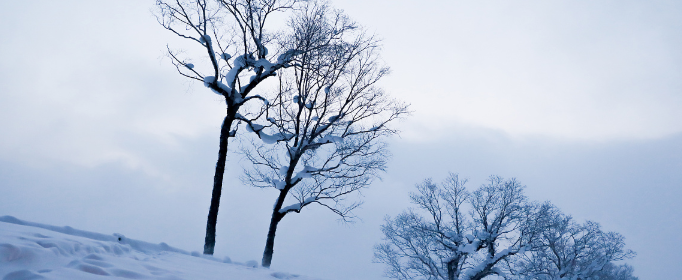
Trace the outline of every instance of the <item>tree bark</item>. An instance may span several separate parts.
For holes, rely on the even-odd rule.
[[[457,278],[457,271],[459,263],[459,257],[449,261],[447,264],[448,280],[456,280]]]
[[[227,153],[229,136],[231,125],[234,120],[234,116],[232,116],[228,113],[223,122],[221,129],[219,155],[215,171],[212,195],[207,221],[205,241],[204,250],[203,254],[208,255],[213,255],[215,244],[215,238],[217,218],[219,207],[224,173]]]
[[[270,267],[272,259],[274,252],[274,242],[277,228],[278,224],[281,220],[287,213],[280,213],[279,211],[282,207],[285,197],[286,199],[287,191],[283,190],[282,189],[274,207],[268,232],[266,241],[266,245],[264,251],[262,261],[262,266],[268,268]]]
[[[274,252],[274,243],[276,231],[279,222],[280,222],[284,215],[277,212],[278,213],[273,213],[267,237],[266,244],[263,255],[262,262],[262,266],[268,268],[270,267],[272,259]]]

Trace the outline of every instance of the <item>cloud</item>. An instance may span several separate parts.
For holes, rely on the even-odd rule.
[[[674,263],[654,262],[678,249],[655,242],[650,248],[642,240],[673,240],[679,230],[670,220],[678,215],[680,138],[682,113],[682,21],[680,4],[673,1],[456,2],[440,1],[393,1],[390,6],[381,1],[339,0],[334,3],[384,39],[384,58],[394,72],[382,82],[385,89],[413,106],[414,116],[397,127],[404,132],[391,146],[394,156],[384,180],[368,190],[362,216],[366,224],[340,231],[337,222],[320,213],[283,222],[280,261],[294,270],[309,270],[322,276],[329,275],[319,260],[339,257],[337,272],[355,273],[352,278],[379,276],[381,270],[368,263],[382,217],[406,207],[406,196],[413,184],[427,177],[438,178],[450,170],[471,178],[472,187],[489,175],[515,176],[528,185],[531,199],[550,199],[577,217],[594,219],[624,234],[640,254],[635,267],[646,275],[669,272]],[[187,249],[200,248],[224,106],[211,91],[182,79],[162,57],[166,45],[186,47],[157,24],[149,12],[152,1],[46,1],[38,2],[0,1],[0,204],[0,212],[39,222],[69,225],[96,231],[122,231],[140,239],[164,241]],[[219,225],[219,250],[242,262],[259,256],[272,200],[271,193],[240,187],[238,158],[230,158],[229,183]],[[332,246],[340,255],[316,256],[327,253],[321,244],[331,239],[339,243]],[[300,250],[315,251],[299,261]],[[351,272],[346,267],[363,267]]]
[[[3,7],[1,36],[5,38],[0,46],[0,84],[2,88],[0,107],[0,130],[4,131],[0,145],[0,156],[18,161],[38,163],[45,159],[57,160],[91,167],[108,162],[121,161],[131,168],[157,172],[156,167],[140,156],[147,148],[139,143],[174,149],[183,138],[198,138],[209,133],[218,134],[225,106],[209,92],[197,91],[186,81],[177,77],[169,62],[161,59],[167,38],[149,11],[149,3],[131,1],[127,3],[95,3],[85,2],[59,3],[49,1],[40,5],[2,3],[13,7]]]
[[[395,1],[389,6],[348,0],[337,3],[354,17],[384,38],[385,48],[384,56],[393,71],[384,84],[386,89],[414,105],[416,122],[436,130],[453,122],[502,130],[513,135],[544,135],[577,140],[598,141],[621,139],[659,138],[682,131],[682,102],[682,55],[678,50],[682,48],[682,19],[678,15],[682,10],[681,4],[668,1],[639,2],[633,1],[592,1],[458,2],[426,1],[416,6],[410,1]],[[381,10],[381,16],[376,16],[376,10]]]

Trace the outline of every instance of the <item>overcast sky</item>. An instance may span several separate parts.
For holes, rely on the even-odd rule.
[[[372,263],[372,246],[381,240],[379,228],[385,215],[396,215],[408,206],[408,192],[425,178],[443,179],[450,170],[470,179],[470,189],[482,184],[489,174],[516,178],[526,185],[530,200],[550,201],[580,221],[588,219],[600,222],[605,230],[620,232],[638,256],[630,261],[640,279],[672,279],[682,274],[678,256],[682,244],[682,88],[682,1],[418,1],[338,0],[332,3],[384,40],[383,58],[393,71],[381,84],[388,92],[410,104],[414,115],[398,124],[402,137],[390,140],[393,158],[385,175],[364,193],[365,206],[356,213],[363,219],[348,226],[321,208],[307,208],[303,213],[289,216],[281,223],[272,268],[329,279],[379,279],[384,267]],[[166,45],[185,46],[157,24],[150,11],[154,1],[0,1],[0,215],[105,233],[119,232],[131,238],[167,243],[190,251],[201,251],[224,104],[210,91],[177,75],[164,54]],[[238,261],[260,260],[275,191],[242,187],[238,155],[231,153],[218,223],[216,254]]]

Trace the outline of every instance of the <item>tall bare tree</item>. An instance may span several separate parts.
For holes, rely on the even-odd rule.
[[[207,220],[204,253],[210,255],[214,253],[216,224],[223,182],[229,138],[235,137],[239,119],[249,115],[239,110],[249,101],[255,99],[266,100],[252,92],[267,78],[275,76],[278,70],[289,67],[292,59],[306,51],[291,43],[289,49],[280,48],[281,44],[277,43],[277,37],[266,29],[266,24],[274,13],[291,9],[300,0],[156,0],[157,20],[164,28],[181,37],[195,43],[197,47],[205,52],[207,56],[197,58],[197,62],[181,55],[184,53],[168,48],[168,55],[181,76],[201,82],[215,93],[224,97],[226,105],[226,115],[221,126],[219,150],[215,171],[210,208]],[[271,52],[267,46],[275,50]],[[262,111],[252,113],[258,115]]]
[[[279,192],[273,208],[262,261],[263,267],[270,267],[272,260],[277,226],[284,217],[292,213],[298,213],[310,205],[320,205],[332,211],[345,220],[352,218],[352,210],[360,204],[356,201],[346,202],[347,196],[368,186],[385,166],[388,154],[383,138],[397,132],[388,125],[408,112],[406,105],[391,100],[376,84],[389,70],[379,62],[377,39],[368,35],[340,11],[331,9],[326,3],[309,1],[289,23],[289,28],[294,30],[291,40],[309,51],[293,59],[292,68],[280,74],[280,91],[270,98],[266,121],[249,120],[247,128],[255,133],[261,140],[255,139],[251,146],[245,148],[245,154],[252,164],[245,172],[245,181],[257,187],[273,188]]]

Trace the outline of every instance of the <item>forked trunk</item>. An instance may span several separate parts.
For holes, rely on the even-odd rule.
[[[234,119],[234,117],[228,114],[224,120],[221,128],[219,153],[219,157],[216,166],[211,201],[207,221],[205,241],[204,250],[203,254],[209,255],[213,255],[215,244],[215,238],[217,218],[219,207],[224,173],[228,146],[228,141],[231,125]]]

